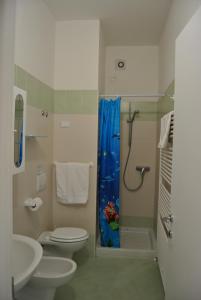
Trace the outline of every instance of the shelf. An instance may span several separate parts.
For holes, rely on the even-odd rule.
[[[27,137],[25,138],[46,138],[49,136],[45,135],[36,135],[32,134],[34,135],[30,134],[25,136]]]

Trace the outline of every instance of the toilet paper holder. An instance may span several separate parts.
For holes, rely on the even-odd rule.
[[[41,198],[37,197],[35,198],[29,198],[24,201],[24,207],[26,207],[32,211],[36,211],[42,206],[43,202],[43,200]]]

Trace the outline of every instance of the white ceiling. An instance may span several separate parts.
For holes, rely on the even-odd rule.
[[[96,19],[100,19],[103,27],[105,41],[107,45],[145,45],[158,44],[162,30],[165,23],[168,12],[170,6],[171,0],[44,0],[57,20],[75,20]]]

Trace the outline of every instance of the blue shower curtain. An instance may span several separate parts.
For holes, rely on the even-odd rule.
[[[116,100],[109,100],[101,99],[99,105],[99,151],[98,155],[99,165],[98,187],[100,232],[101,238],[101,246],[108,247],[114,247],[116,248],[120,247],[119,220],[119,207],[120,203],[119,194],[120,170],[120,100],[119,96]]]

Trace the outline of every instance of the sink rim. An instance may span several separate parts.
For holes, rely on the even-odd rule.
[[[28,281],[32,275],[39,264],[42,258],[43,252],[42,246],[35,240],[32,238],[22,235],[17,234],[13,234],[12,237],[14,241],[18,241],[24,243],[28,245],[33,249],[34,253],[34,257],[28,268],[23,272],[19,274],[16,275],[14,279],[14,287],[16,291],[17,291],[23,287]]]

